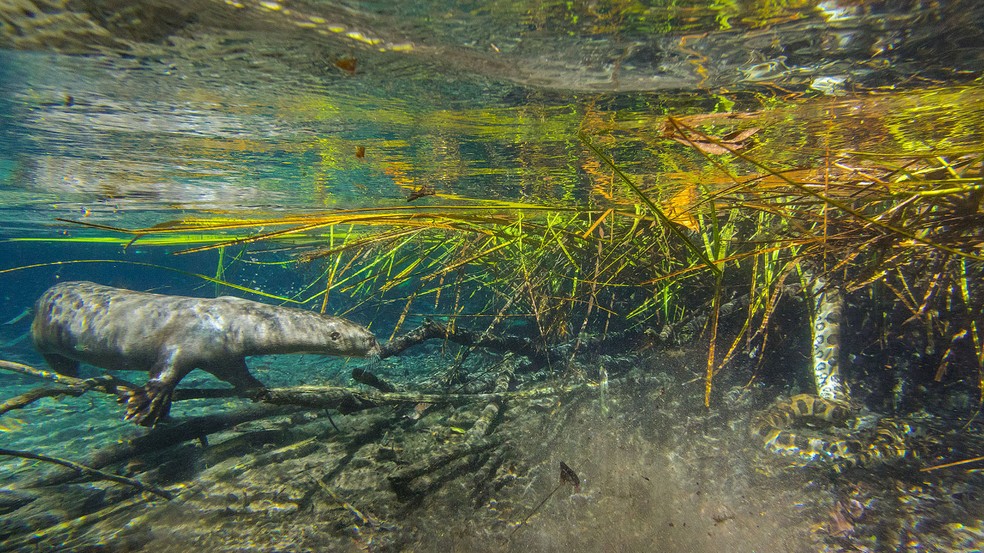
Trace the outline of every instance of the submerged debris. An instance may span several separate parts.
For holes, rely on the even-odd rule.
[[[566,484],[572,485],[575,493],[580,493],[580,480],[576,473],[565,463],[561,460],[560,465],[560,481],[558,485],[552,489],[550,493],[534,507],[531,511],[513,530],[510,535],[510,539],[514,536],[519,529],[525,525],[530,518],[534,516],[547,501],[562,487]]]
[[[570,484],[573,488],[575,493],[580,493],[581,489],[580,484],[580,479],[573,469],[572,469],[565,463],[561,460],[560,465],[560,480],[561,484],[565,483]]]

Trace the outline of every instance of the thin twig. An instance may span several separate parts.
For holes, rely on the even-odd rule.
[[[920,468],[920,472],[927,472],[934,471],[940,469],[952,467],[979,461],[984,461],[984,456],[980,456],[976,457],[962,460],[939,465],[927,467]]]
[[[23,394],[18,395],[0,404],[0,416],[10,411],[26,407],[32,403],[46,397],[58,397],[66,395],[77,397],[88,391],[88,388],[77,386],[71,386],[67,387],[42,387],[33,389]]]

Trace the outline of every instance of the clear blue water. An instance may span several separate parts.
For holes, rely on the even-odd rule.
[[[486,402],[413,413],[413,404],[327,419],[323,410],[216,431],[210,438],[103,466],[174,491],[180,499],[166,503],[103,480],[35,486],[61,468],[0,456],[0,550],[241,550],[908,551],[978,551],[984,535],[979,462],[920,473],[920,469],[984,455],[977,417],[982,386],[980,201],[984,92],[981,85],[983,8],[973,1],[909,1],[397,2],[146,1],[119,3],[25,0],[0,5],[0,359],[44,368],[29,336],[33,301],[57,281],[88,280],[128,289],[202,297],[229,295],[339,314],[370,327],[383,343],[431,319],[559,350],[571,366],[526,367],[510,389],[554,385],[557,396],[503,408],[488,436],[510,443],[435,465],[407,491],[389,478],[463,441]],[[741,256],[742,248],[780,244],[811,257],[819,234],[830,246],[814,259],[847,293],[842,352],[859,420],[900,415],[919,428],[904,462],[839,470],[775,456],[748,436],[749,421],[779,398],[811,391],[810,315],[801,301],[744,309],[769,339],[724,316],[719,338],[706,321],[715,289],[726,303],[753,294],[763,258]],[[114,398],[92,392],[78,398],[46,399],[0,416],[0,447],[91,462],[95,451],[153,432],[123,421]],[[370,367],[410,392],[491,391],[502,351],[435,340]],[[251,371],[270,387],[312,384],[353,387],[353,361],[311,355],[251,358]],[[247,400],[177,401],[168,426],[250,406]],[[581,473],[583,491],[564,488],[533,512],[554,487],[559,459]],[[1,401],[43,385],[36,378],[0,373]],[[713,340],[721,367],[704,408],[708,351]],[[634,192],[590,147],[594,144],[641,188]],[[726,277],[702,270],[701,254],[722,261]],[[197,370],[182,387],[222,386]],[[624,334],[624,342],[596,345],[590,338]],[[610,397],[600,392],[605,370],[613,376]],[[793,287],[812,269],[785,272]],[[671,329],[684,338],[644,340]],[[817,193],[841,203],[816,208]],[[720,246],[719,223],[736,246]],[[254,241],[265,233],[293,228],[296,232]],[[380,212],[387,221],[351,218]]]

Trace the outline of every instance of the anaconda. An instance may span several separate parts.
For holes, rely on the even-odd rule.
[[[821,277],[815,277],[811,283],[811,296],[813,304],[811,312],[811,325],[813,373],[818,396],[827,399],[845,401],[849,395],[849,388],[841,373],[839,360],[840,354],[840,326],[844,305],[843,295],[837,286],[831,284]]]
[[[778,454],[794,457],[804,463],[829,461],[838,467],[857,464],[866,465],[904,457],[909,451],[907,439],[912,430],[908,423],[895,418],[883,418],[869,428],[851,428],[850,423],[856,420],[849,405],[843,402],[806,394],[799,394],[773,405],[754,420],[750,428],[751,435],[762,442],[766,448]],[[840,425],[843,436],[825,435]]]

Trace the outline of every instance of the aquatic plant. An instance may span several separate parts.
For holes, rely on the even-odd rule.
[[[185,255],[217,250],[221,253],[213,281],[224,281],[227,267],[250,258],[287,267],[316,266],[315,276],[293,297],[279,299],[326,308],[336,293],[352,299],[349,309],[389,309],[392,336],[421,315],[442,317],[452,328],[461,320],[495,332],[523,320],[544,349],[565,341],[573,344],[570,360],[591,336],[635,327],[684,340],[706,331],[710,343],[705,372],[705,402],[711,402],[714,376],[740,353],[768,351],[772,316],[783,297],[805,291],[820,280],[852,297],[863,291],[877,314],[868,318],[883,344],[918,327],[927,353],[936,357],[935,378],[942,380],[962,356],[975,360],[978,387],[984,395],[984,339],[981,335],[980,280],[982,272],[981,171],[984,154],[955,129],[914,139],[897,121],[903,112],[920,127],[919,102],[972,106],[973,89],[955,88],[896,95],[887,100],[879,95],[827,102],[820,111],[791,97],[762,111],[704,113],[622,121],[590,104],[584,107],[570,170],[586,174],[588,193],[570,201],[512,201],[471,198],[432,186],[434,194],[407,204],[282,216],[184,218],[141,228],[123,228],[85,220],[71,221],[96,233],[70,240],[116,241],[120,244],[165,247]],[[410,193],[431,184],[392,173]],[[869,133],[857,134],[857,113],[868,114]],[[721,335],[722,316],[728,316],[728,337]]]

